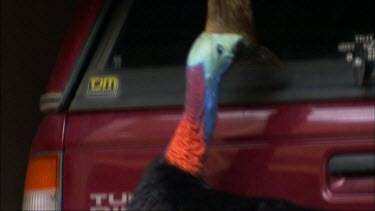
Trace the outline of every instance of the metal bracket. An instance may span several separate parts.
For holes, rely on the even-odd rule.
[[[346,53],[346,61],[352,64],[354,72],[354,79],[356,84],[362,86],[370,85],[375,83],[375,47],[374,34],[360,34],[355,36],[355,42],[345,42],[339,43],[338,47],[338,51],[342,53]]]

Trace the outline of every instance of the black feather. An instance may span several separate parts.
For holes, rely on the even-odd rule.
[[[133,197],[127,207],[128,210],[216,210],[238,210],[261,211],[305,211],[314,209],[301,207],[285,200],[272,198],[248,198],[213,189],[201,178],[192,175],[166,163],[163,158],[159,158],[147,169],[143,177],[133,193]]]

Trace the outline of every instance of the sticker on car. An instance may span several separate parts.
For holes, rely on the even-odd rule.
[[[92,97],[116,97],[118,96],[119,84],[119,80],[117,76],[112,75],[110,76],[91,76],[88,81],[88,85],[87,96]]]

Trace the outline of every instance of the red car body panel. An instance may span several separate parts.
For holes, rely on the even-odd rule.
[[[219,189],[249,196],[259,196],[282,197],[298,203],[328,209],[353,210],[373,209],[374,205],[373,179],[365,178],[356,179],[346,178],[331,178],[326,171],[329,158],[334,155],[350,153],[370,153],[374,146],[374,102],[361,101],[355,102],[310,103],[224,108],[220,110],[217,128],[209,152],[206,173],[209,182]],[[74,113],[68,116],[69,123],[66,129],[64,164],[63,209],[87,209],[96,205],[94,194],[111,192],[121,206],[120,199],[126,200],[121,194],[131,192],[145,169],[153,159],[162,153],[164,147],[173,133],[183,110],[176,109],[172,110],[92,113]],[[106,197],[100,199],[103,206],[114,207]]]
[[[103,4],[104,0],[82,0],[78,6],[73,20],[68,33],[67,34],[53,69],[50,78],[47,88],[46,93],[62,92],[73,67],[79,56],[82,48],[86,42],[87,39],[94,24],[100,10]]]
[[[65,132],[66,114],[56,114],[54,115],[49,115],[44,118],[40,124],[38,130],[34,139],[32,143],[31,150],[31,155],[39,153],[42,153],[54,151],[63,151],[63,144]]]

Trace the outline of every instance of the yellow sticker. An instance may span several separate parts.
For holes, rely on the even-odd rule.
[[[93,76],[89,78],[88,90],[87,94],[89,95],[87,96],[100,97],[116,97],[118,96],[119,82],[118,78],[115,76]]]

